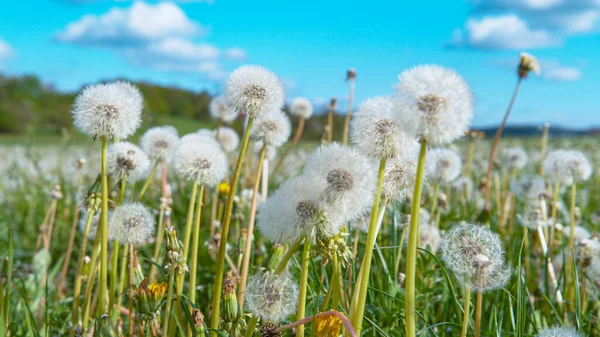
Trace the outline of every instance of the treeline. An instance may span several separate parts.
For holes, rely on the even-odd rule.
[[[77,92],[66,93],[58,91],[52,86],[44,83],[36,76],[28,75],[13,77],[4,76],[0,74],[0,133],[20,134],[27,131],[40,130],[59,133],[63,128],[69,129],[73,128],[70,111]],[[145,128],[158,124],[157,119],[165,120],[161,117],[172,116],[210,122],[209,103],[212,97],[207,91],[196,92],[174,87],[161,86],[145,82],[135,82],[145,98],[144,124]],[[308,120],[305,127],[305,137],[315,140],[321,139],[326,122],[326,111],[318,111],[317,115]],[[335,115],[334,138],[341,138],[343,116]],[[242,123],[238,121],[234,126],[239,129]],[[295,130],[296,120],[292,120]]]

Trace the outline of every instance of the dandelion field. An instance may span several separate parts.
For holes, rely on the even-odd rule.
[[[282,110],[285,96],[278,76],[259,66],[242,66],[230,75],[224,96],[214,97],[209,108],[215,123],[192,132],[166,124],[142,130],[144,98],[134,86],[123,81],[86,87],[72,103],[73,126],[90,141],[66,140],[58,144],[0,145],[0,308],[0,336],[462,336],[527,336],[550,337],[599,336],[600,291],[600,176],[598,170],[597,138],[551,138],[547,124],[535,138],[485,137],[471,128],[473,101],[468,85],[456,72],[439,66],[419,66],[401,73],[393,95],[373,98],[359,104],[355,111],[333,119],[334,100],[319,142],[302,137],[305,120],[314,118],[311,102],[298,97]],[[540,69],[534,57],[522,53],[516,75],[521,86]],[[356,73],[348,72],[351,96]],[[127,139],[137,132],[141,137],[130,143]],[[519,92],[517,86],[506,117]],[[237,120],[239,128],[227,126]]]

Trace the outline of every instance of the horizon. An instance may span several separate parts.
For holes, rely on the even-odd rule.
[[[326,104],[330,97],[338,97],[338,111],[343,112],[347,107],[348,85],[344,80],[347,69],[355,68],[357,72],[355,106],[369,97],[392,94],[399,72],[423,63],[435,63],[457,70],[470,84],[476,99],[474,128],[497,127],[504,113],[517,78],[516,69],[520,51],[526,51],[538,57],[542,66],[542,75],[525,80],[508,123],[511,127],[549,124],[579,130],[600,126],[593,118],[599,105],[588,93],[597,90],[598,69],[592,64],[598,53],[594,47],[600,22],[600,5],[592,3],[575,5],[564,0],[512,1],[493,0],[422,3],[413,2],[401,4],[389,1],[349,6],[340,0],[323,3],[311,0],[299,6],[288,3],[188,0],[180,1],[42,0],[5,4],[0,29],[0,71],[8,76],[33,75],[62,92],[75,92],[83,85],[109,78],[121,78],[196,91],[206,90],[214,95],[221,93],[223,82],[230,71],[241,64],[258,64],[272,70],[280,76],[286,87],[288,101],[297,96],[307,97],[318,106]]]

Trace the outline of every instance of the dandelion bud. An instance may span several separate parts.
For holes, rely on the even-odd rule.
[[[284,248],[282,244],[274,244],[273,247],[273,251],[267,263],[266,269],[271,270],[275,270],[278,266],[281,261],[284,254]]]
[[[583,335],[579,333],[574,329],[572,328],[568,328],[555,326],[553,327],[547,328],[539,332],[535,337],[583,337]]]
[[[136,317],[140,320],[148,322],[156,318],[159,313],[163,298],[168,286],[167,282],[147,284],[149,283],[145,277],[135,290],[135,299]]]
[[[174,226],[170,226],[166,228],[165,227],[167,243],[166,256],[166,263],[165,268],[173,270],[182,275],[187,269],[187,265],[183,263],[181,257],[183,249],[183,245],[177,237],[177,232]]]
[[[62,194],[60,185],[56,185],[51,193],[51,197],[56,200],[59,200],[63,198],[63,194]]]
[[[132,260],[133,266],[132,266],[134,271],[133,284],[135,286],[139,285],[145,278],[142,267],[139,263],[137,256],[137,250],[134,250]]]
[[[235,290],[238,280],[230,271],[227,275],[224,281],[223,288],[223,300],[224,304],[222,317],[225,322],[236,322],[241,316]]]
[[[472,139],[481,139],[485,137],[485,133],[484,132],[472,129],[469,130],[465,132],[465,134],[466,137]]]
[[[104,314],[96,321],[93,336],[96,337],[114,337],[115,335],[110,316]]]
[[[250,65],[240,67],[232,72],[226,84],[225,91],[227,100],[231,108],[238,113],[245,113],[255,117],[280,109],[283,105],[284,99],[284,93],[282,84],[280,80],[275,74],[264,68],[259,66]]]
[[[399,75],[399,82],[396,86],[396,95],[395,99],[397,118],[403,125],[405,130],[413,135],[434,145],[439,145],[449,143],[463,135],[468,128],[472,120],[474,107],[472,94],[469,87],[463,78],[455,71],[435,65],[423,65],[408,70]]]
[[[78,170],[82,170],[86,164],[87,162],[87,161],[84,157],[80,158],[76,161],[76,167]]]
[[[344,240],[341,233],[336,235],[332,237],[328,237],[326,233],[321,233],[318,225],[317,230],[316,241],[317,245],[315,249],[316,253],[322,257],[322,262],[325,266],[329,261],[333,259],[334,254],[338,254],[339,262],[342,266],[347,267],[349,266],[353,256],[352,252],[348,246],[346,240]]]
[[[260,331],[261,337],[280,337],[283,335],[282,332],[277,332],[277,325],[274,324],[269,322],[264,322],[260,329]]]
[[[401,288],[403,286],[406,276],[407,275],[401,272],[399,272],[398,277],[398,284]]]
[[[87,276],[89,271],[91,259],[90,257],[86,255],[84,258],[83,263],[81,275],[85,278],[83,279],[87,278]]]
[[[139,126],[141,121],[141,114],[143,106],[143,99],[138,89],[134,86],[126,82],[119,81],[111,83],[88,86],[77,96],[71,112],[75,126],[78,130],[94,139],[100,138],[104,138],[110,141],[117,139],[124,139],[133,134]]]
[[[204,316],[202,312],[200,310],[196,309],[192,309],[191,316],[193,325],[195,329],[195,331],[201,335],[204,329]]]
[[[517,71],[519,78],[527,78],[530,71],[534,73],[534,74],[539,76],[541,72],[540,64],[536,58],[530,54],[523,52],[520,55],[520,60],[519,65]]]

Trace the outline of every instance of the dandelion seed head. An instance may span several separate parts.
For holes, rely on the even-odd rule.
[[[583,337],[583,335],[577,332],[575,329],[556,326],[554,326],[540,331],[535,337]]]
[[[141,147],[148,155],[151,159],[162,161],[169,160],[173,150],[177,144],[179,137],[177,130],[171,126],[157,126],[159,127],[154,127],[147,130],[142,137],[140,143]]]
[[[479,282],[473,282],[472,286],[483,291],[497,288],[503,285],[511,274],[505,264],[505,259],[499,236],[488,229],[478,225],[466,223],[462,223],[450,229],[446,234],[441,244],[442,258],[449,269],[453,271],[461,282],[466,282],[467,279],[475,280],[475,276],[479,273]],[[481,255],[485,256],[488,260],[484,268],[481,264]]]
[[[227,100],[231,108],[238,113],[245,113],[255,117],[274,111],[281,109],[284,101],[284,92],[282,84],[279,78],[272,72],[262,67],[253,65],[246,65],[238,68],[232,72],[227,82],[225,90]]]
[[[220,127],[218,131],[214,131],[216,139],[221,145],[225,152],[231,152],[236,151],[239,145],[240,139],[238,133],[234,129],[227,127]]]
[[[209,111],[212,118],[219,120],[225,123],[231,123],[237,118],[238,114],[234,109],[230,108],[226,98],[223,96],[215,96],[211,101],[209,105]]]
[[[549,222],[544,220],[542,211],[537,204],[526,206],[522,214],[518,214],[517,217],[518,222],[523,226],[536,231],[538,227],[545,227],[549,225]]]
[[[114,212],[111,220],[114,230],[116,239],[123,244],[131,244],[135,246],[138,246],[145,243],[154,235],[155,225],[155,220],[148,208],[139,203],[132,203],[130,204],[124,204],[116,208]]]
[[[109,175],[118,181],[126,175],[129,182],[136,182],[147,176],[150,165],[150,161],[146,153],[137,146],[128,142],[120,142],[109,145],[107,152],[107,170]]]
[[[75,127],[81,132],[93,138],[105,138],[111,141],[115,139],[124,139],[133,134],[137,129],[141,122],[141,114],[143,106],[143,99],[138,89],[131,84],[124,81],[112,82],[112,83],[92,85],[84,88],[75,101],[71,113]]]
[[[396,200],[400,202],[404,201],[410,193],[412,193],[414,185],[414,178],[416,175],[417,164],[416,159],[416,154],[411,156],[402,156],[398,155],[387,161],[384,175],[384,179],[382,187],[382,198],[390,200]]]
[[[462,136],[468,129],[473,116],[473,98],[469,87],[463,78],[455,71],[436,65],[421,65],[408,70],[399,75],[399,82],[396,86],[396,95],[394,100],[397,119],[402,123],[404,130],[412,133],[415,137],[426,140],[429,144],[438,145],[449,143]]]
[[[453,150],[441,148],[437,148],[429,150],[426,157],[426,172],[429,179],[437,183],[450,182],[457,178],[461,171],[461,167],[462,165],[460,156]]]
[[[249,278],[247,285],[245,299],[247,309],[254,315],[261,318],[265,321],[277,324],[295,312],[297,308],[298,296],[298,287],[296,283],[288,272],[284,272],[278,275],[272,271],[266,270],[262,270]]]
[[[546,192],[546,184],[545,180],[541,177],[537,175],[525,175],[520,178],[512,180],[510,184],[510,189],[513,194],[518,198],[524,201],[529,202],[533,202],[539,200],[540,196]]]
[[[528,158],[527,154],[523,148],[508,148],[504,149],[502,159],[503,157],[503,164],[505,168],[512,169],[518,170],[524,168],[528,162]]]
[[[217,142],[199,134],[182,140],[174,151],[173,164],[176,173],[185,179],[193,181],[198,184],[213,187],[220,183],[224,179],[228,169],[227,157]]]
[[[518,68],[518,75],[526,79],[529,72],[533,72],[535,75],[539,76],[541,73],[541,68],[538,60],[532,55],[523,51],[520,55],[520,60]]]
[[[291,126],[289,118],[281,110],[276,110],[260,116],[255,122],[251,130],[251,139],[265,143],[270,146],[278,147],[284,144],[289,138],[291,134]]]
[[[401,131],[398,122],[395,118],[394,109],[394,103],[391,97],[377,97],[368,100],[362,103],[354,114],[350,126],[350,140],[364,153],[377,158],[392,158],[404,151],[411,151],[419,146],[417,141],[412,137],[406,133]]]
[[[307,119],[311,117],[313,113],[313,106],[311,102],[307,99],[303,97],[296,97],[292,102],[290,108],[290,113],[294,116],[296,116],[303,119]]]
[[[557,181],[563,186],[568,186],[585,181],[592,175],[592,167],[588,159],[582,152],[574,150],[554,150],[549,152],[543,163],[544,169],[548,176],[555,181]]]
[[[376,169],[374,163],[367,157],[354,148],[342,146],[336,143],[319,147],[312,153],[307,161],[303,174],[307,179],[315,182],[323,192],[322,197],[327,213],[331,215],[336,212],[346,215],[348,220],[358,217],[365,211],[369,209],[373,201],[374,189],[376,185]]]
[[[275,146],[267,145],[266,148],[265,159],[270,161],[274,159],[277,155],[277,149]],[[260,153],[263,147],[264,143],[261,141],[256,141],[254,144],[252,151],[255,159],[258,160],[260,156]]]

